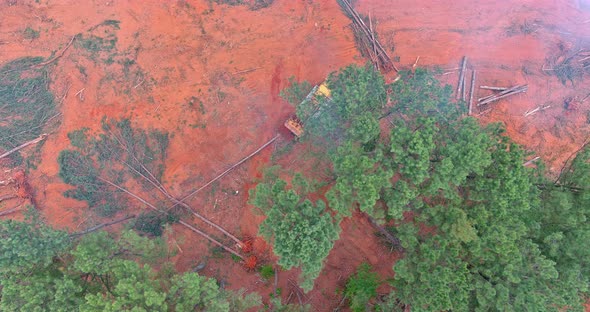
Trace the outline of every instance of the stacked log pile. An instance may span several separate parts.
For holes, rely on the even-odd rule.
[[[345,13],[352,21],[351,27],[353,31],[358,47],[363,55],[369,58],[374,65],[376,69],[381,70],[384,72],[388,72],[392,70],[398,71],[392,60],[378,40],[374,30],[372,21],[369,16],[369,26],[353,7],[349,0],[337,0]]]

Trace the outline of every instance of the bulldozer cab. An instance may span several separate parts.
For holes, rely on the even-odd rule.
[[[302,102],[308,101],[312,101],[316,106],[318,102],[317,98],[321,96],[328,98],[330,98],[331,94],[331,90],[327,86],[325,82],[324,82],[319,85],[316,85],[310,92]],[[302,136],[304,132],[304,126],[302,121],[295,116],[291,116],[290,118],[285,121],[284,126],[298,138]]]

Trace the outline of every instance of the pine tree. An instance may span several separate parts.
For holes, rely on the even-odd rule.
[[[267,239],[272,242],[274,252],[279,258],[278,264],[287,269],[295,267],[301,267],[302,273],[300,280],[301,287],[306,291],[312,290],[314,280],[318,277],[323,265],[323,261],[328,255],[339,235],[339,227],[330,214],[326,210],[325,204],[321,199],[314,203],[298,193],[293,189],[288,189],[285,181],[279,179],[272,183],[260,183],[250,194],[252,204],[260,208],[267,217],[260,226],[260,234]],[[306,189],[309,184],[299,180],[299,189]]]

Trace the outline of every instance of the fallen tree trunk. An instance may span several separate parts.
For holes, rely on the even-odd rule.
[[[457,100],[461,98],[462,94],[462,90],[464,89],[464,78],[466,67],[467,62],[467,58],[465,55],[462,60],[462,63],[459,78],[457,90],[456,94],[456,98]]]
[[[127,152],[142,169],[151,177],[147,177],[132,166],[125,162],[121,160],[119,161],[135,173],[143,178],[155,187],[164,195],[169,199],[175,203],[175,205],[165,210],[166,213],[177,205],[180,205],[186,209],[192,214],[199,219],[209,225],[215,228],[236,242],[240,248],[245,244],[239,239],[220,226],[213,222],[209,220],[194,210],[187,204],[179,200],[175,197],[171,195],[152,173],[139,161],[128,147],[119,139],[117,135],[109,131],[110,133],[115,139]]]
[[[15,198],[19,197],[18,196],[14,194],[8,194],[10,195],[0,196],[0,202],[4,201],[5,200],[9,200]]]
[[[66,46],[52,59],[35,65],[35,67],[42,67],[51,63],[62,57],[67,49],[71,46],[75,39],[76,39],[77,35],[74,35]]]
[[[100,224],[92,227],[84,231],[76,233],[70,234],[70,237],[76,237],[85,235],[103,228],[106,227],[120,223],[124,222],[130,219],[136,218],[136,215],[132,215],[120,219],[105,223]]]
[[[0,211],[0,217],[3,216],[11,214],[17,212],[21,210],[20,206],[17,206],[17,207],[9,209],[2,211]]]
[[[0,159],[4,158],[26,147],[37,143],[45,139],[48,135],[49,134],[42,134],[41,136],[33,140],[27,142],[6,152],[1,155],[0,154]]]
[[[155,211],[166,214],[167,212],[158,208],[144,199],[124,188],[108,180],[98,177],[98,179],[120,190],[139,201]],[[213,243],[221,247],[225,250],[233,254],[243,260],[245,258],[230,248],[229,248],[207,234],[199,230],[185,222],[179,219],[179,223],[183,225],[198,234],[204,237]]]
[[[470,97],[468,105],[468,115],[470,116],[472,113],[472,108],[474,96],[475,89],[476,75],[476,70],[472,70],[472,75],[470,93]]]
[[[187,203],[181,202],[170,194],[163,186],[163,185],[156,180],[156,183],[141,173],[131,166],[126,163],[125,164],[128,168],[136,173],[153,185],[164,195],[170,200],[180,205],[186,209],[194,216],[201,220],[207,224],[217,229],[224,234],[233,240],[242,248],[245,245],[242,241],[217,224],[209,220],[191,208]],[[149,170],[145,169],[148,173],[149,173]],[[167,209],[166,212],[167,212],[171,209]]]

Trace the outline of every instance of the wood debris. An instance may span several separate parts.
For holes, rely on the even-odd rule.
[[[478,99],[478,106],[485,105],[499,100],[507,97],[513,95],[525,92],[528,90],[528,85],[517,85],[513,87],[512,87],[493,95]]]
[[[352,20],[351,26],[362,54],[368,57],[377,69],[386,72],[393,70],[398,71],[392,60],[377,39],[377,37],[373,29],[372,21],[369,17],[369,26],[367,26],[364,20],[356,11],[351,4],[349,0],[337,0],[343,10]]]
[[[37,143],[45,139],[48,135],[49,134],[42,134],[42,135],[35,139],[27,142],[4,153],[0,155],[0,159],[1,159],[10,155],[30,145],[36,144]]]
[[[548,105],[546,106],[540,106],[532,110],[528,111],[524,114],[524,117],[527,117],[539,111],[541,111],[549,108],[552,107]]]

